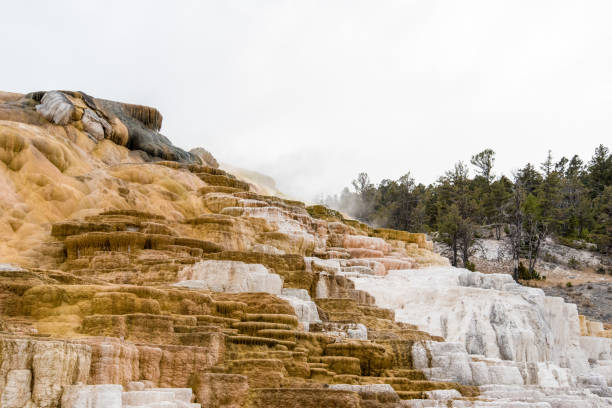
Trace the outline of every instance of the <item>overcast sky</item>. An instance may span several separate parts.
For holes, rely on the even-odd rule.
[[[417,181],[431,182],[460,159],[468,162],[471,155],[489,147],[497,152],[496,173],[507,173],[529,161],[540,163],[550,148],[556,158],[577,153],[587,160],[600,142],[612,147],[612,0],[443,1],[335,0],[269,1],[91,1],[4,1],[0,6],[0,90],[19,92],[56,89],[83,90],[92,96],[158,107],[164,117],[162,132],[181,148],[206,147],[221,161],[274,176],[282,192],[307,200],[319,193],[339,192],[358,172],[367,171],[375,182],[411,172]]]

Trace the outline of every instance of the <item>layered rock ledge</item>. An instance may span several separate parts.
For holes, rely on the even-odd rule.
[[[575,306],[518,285],[505,275],[484,275],[450,267],[445,259],[434,253],[426,235],[372,228],[326,208],[257,193],[253,185],[174,147],[158,133],[162,117],[155,109],[95,99],[79,92],[54,91],[20,95],[0,93],[0,263],[0,381],[1,407],[229,407],[479,407],[530,408],[611,407],[612,374],[611,339],[604,325],[578,317]]]

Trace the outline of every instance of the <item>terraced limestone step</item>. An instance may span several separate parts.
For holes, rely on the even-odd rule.
[[[391,377],[399,377],[406,378],[410,380],[426,380],[426,376],[423,372],[419,370],[407,369],[392,369],[386,371],[384,375]]]
[[[361,375],[380,375],[387,369],[391,368],[392,357],[383,346],[367,341],[349,341],[342,343],[336,343],[328,344],[325,350],[325,356],[340,356],[357,358],[360,362],[361,370]]]
[[[246,322],[263,322],[272,323],[285,324],[294,327],[298,327],[298,320],[295,315],[277,314],[256,314],[250,313],[245,316],[243,320]]]
[[[400,398],[400,399],[405,400],[427,400],[427,394],[423,391],[396,391],[396,392]],[[424,402],[429,405],[416,405],[420,408],[423,407],[436,407],[438,403],[431,401]]]
[[[248,408],[292,407],[309,408],[333,407],[340,408],[360,408],[361,406],[359,395],[354,391],[337,390],[326,388],[284,388],[280,389],[268,388],[251,390],[251,400]]]
[[[175,408],[201,408],[200,403],[193,403],[192,388],[145,388],[143,382],[133,382],[127,385],[130,391],[123,391],[123,386],[112,384],[90,385],[77,385],[65,386],[61,401],[62,408]]]
[[[361,370],[360,361],[357,357],[335,356],[323,356],[319,357],[313,357],[309,358],[309,365],[317,364],[322,364],[323,366],[318,368],[325,368],[336,373],[336,374],[343,375],[343,374],[361,376]]]
[[[248,376],[249,386],[254,388],[266,386],[276,388],[280,387],[284,378],[289,375],[282,360],[270,358],[268,359],[252,359],[230,360],[226,361],[227,372],[233,374],[240,374]]]
[[[315,381],[325,383],[329,383],[333,381],[333,379],[336,374],[335,372],[331,371],[326,368],[311,368],[310,371],[310,379],[311,379]]]
[[[205,173],[196,173],[197,176],[203,181],[210,185],[214,186],[218,186],[229,187],[237,189],[244,191],[249,191],[250,187],[248,183],[241,181],[235,178],[228,177],[227,175],[216,175]]]
[[[251,335],[255,335],[258,331],[267,329],[286,330],[290,330],[294,328],[294,326],[287,324],[279,323],[275,323],[260,321],[241,321],[241,322],[232,323],[232,327],[238,330],[242,334]]]

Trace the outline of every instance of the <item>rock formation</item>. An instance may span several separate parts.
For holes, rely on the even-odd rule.
[[[219,164],[215,158],[210,152],[205,149],[201,147],[196,148],[192,149],[189,152],[194,155],[200,158],[200,159],[204,165],[215,168],[219,168]]]
[[[605,326],[578,316],[575,306],[516,284],[507,275],[484,275],[450,267],[423,234],[372,228],[326,208],[263,194],[250,184],[219,168],[200,163],[158,134],[162,116],[155,109],[99,100],[78,92],[55,91],[22,95],[0,93],[0,263],[0,406],[5,407],[190,407],[416,407],[494,407],[515,408],[611,407],[612,376],[611,336]]]
[[[153,158],[199,163],[201,161],[196,154],[189,153],[172,145],[168,139],[159,133],[162,122],[162,115],[157,109],[150,107],[116,102],[94,98],[82,92],[62,91],[41,91],[29,93],[18,99],[6,98],[0,106],[0,120],[10,120],[15,118],[16,110],[22,122],[33,124],[39,124],[44,123],[43,119],[49,123],[61,126],[70,126],[82,131],[94,141],[109,139],[119,145],[127,146],[132,150],[139,150]]]

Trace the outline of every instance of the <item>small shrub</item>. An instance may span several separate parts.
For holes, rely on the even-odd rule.
[[[540,275],[534,270],[531,274],[528,269],[528,268],[523,265],[522,262],[519,262],[518,269],[518,273],[519,279],[526,280],[540,280],[542,279]]]
[[[569,261],[568,262],[568,267],[575,270],[578,269],[579,265],[579,262],[574,258],[576,257],[571,257]]]
[[[566,287],[570,288],[574,286],[573,285],[572,283],[568,281],[566,284]]]
[[[521,277],[528,274],[528,269],[524,266],[522,262],[519,262],[518,269],[517,267],[518,271],[519,278],[524,279]]]
[[[592,285],[588,285],[587,288],[588,289],[593,289],[593,286]]]
[[[604,275],[606,274],[606,271],[604,267],[603,266],[599,266],[596,271],[596,273]]]
[[[543,261],[550,263],[558,263],[558,260],[556,256],[549,252],[544,252],[543,257],[542,256]]]
[[[585,242],[571,237],[563,237],[559,236],[561,237],[557,237],[557,242],[562,245],[570,247],[576,249],[583,249],[587,248],[587,246]]]
[[[476,270],[476,266],[474,262],[467,261],[465,268],[473,272]]]

